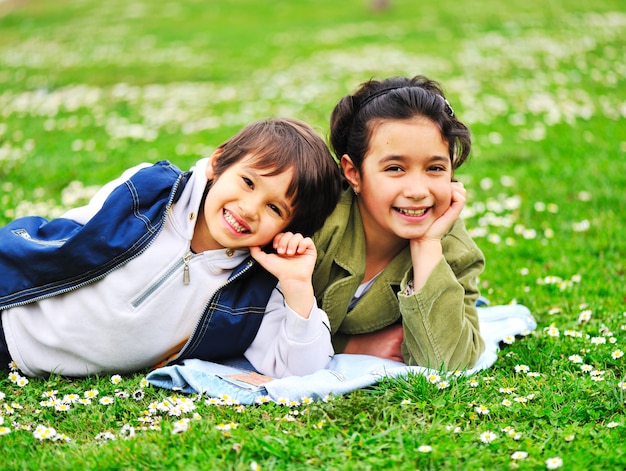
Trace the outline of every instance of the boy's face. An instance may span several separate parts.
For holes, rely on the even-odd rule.
[[[270,170],[257,168],[254,164],[254,157],[250,155],[245,156],[235,164],[229,167],[218,177],[213,176],[213,164],[221,154],[219,148],[213,155],[206,169],[208,179],[214,179],[204,205],[204,210],[197,221],[191,246],[196,252],[224,248],[244,248],[252,246],[263,246],[271,242],[276,235],[284,230],[292,219],[294,210],[291,200],[285,195],[293,177],[293,169],[276,175],[269,176]]]

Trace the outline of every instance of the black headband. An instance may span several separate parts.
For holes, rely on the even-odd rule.
[[[391,91],[400,89],[405,88],[418,88],[420,87],[402,86],[396,86],[394,87],[390,87],[384,88],[368,96],[359,103],[354,112],[354,116],[355,115],[368,104],[376,98],[380,96],[384,95]],[[440,95],[435,95],[442,99],[446,107],[446,112],[450,117],[454,117],[454,111],[451,106],[447,99]]]

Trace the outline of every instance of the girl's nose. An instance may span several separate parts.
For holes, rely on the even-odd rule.
[[[423,199],[428,196],[429,192],[427,185],[420,179],[412,179],[406,182],[403,189],[403,195],[408,198],[415,200],[419,200]]]

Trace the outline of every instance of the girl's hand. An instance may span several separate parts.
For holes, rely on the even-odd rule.
[[[450,229],[459,217],[465,205],[466,199],[466,190],[462,182],[451,182],[451,203],[446,212],[437,219],[428,230],[421,239],[426,240],[441,240]]]
[[[466,190],[461,182],[452,182],[451,187],[451,203],[447,210],[435,221],[422,237],[410,241],[410,247],[413,269],[414,288],[416,291],[422,289],[434,269],[441,259],[443,252],[441,241],[444,236],[458,219],[465,204],[466,198]]]
[[[259,247],[250,247],[251,256],[261,264],[265,269],[276,277],[280,283],[282,292],[289,307],[298,313],[303,317],[308,318],[315,301],[313,293],[312,280],[312,275],[317,256],[316,248],[311,238],[289,232],[279,234],[274,238],[273,245],[276,253],[266,253]]]

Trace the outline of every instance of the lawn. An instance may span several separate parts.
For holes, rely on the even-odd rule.
[[[388,10],[373,11],[368,0],[230,0],[157,2],[146,0],[0,0],[0,225],[24,214],[54,216],[85,201],[98,187],[138,162],[168,159],[186,169],[251,120],[278,115],[304,119],[326,137],[330,111],[338,99],[371,77],[425,74],[441,82],[457,115],[471,127],[474,143],[470,160],[458,172],[469,193],[465,222],[488,259],[480,288],[493,304],[521,303],[531,308],[539,324],[536,332],[505,347],[494,367],[471,377],[449,377],[445,386],[421,376],[385,381],[373,387],[323,401],[242,406],[227,398],[190,397],[145,385],[144,374],[70,380],[59,377],[26,380],[18,374],[0,379],[0,469],[327,469],[331,470],[426,469],[523,469],[611,470],[626,468],[626,288],[626,219],[623,210],[626,199],[626,10],[623,0],[516,0],[436,1],[391,0]]]

